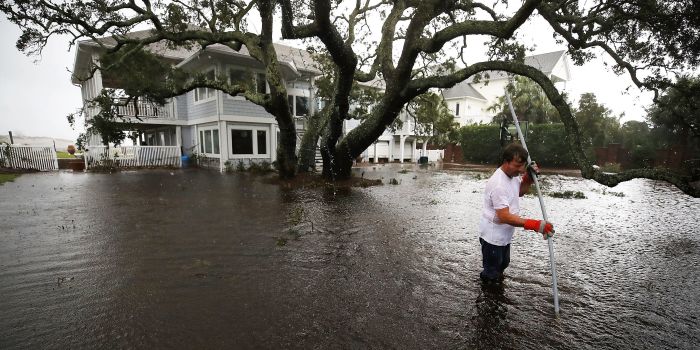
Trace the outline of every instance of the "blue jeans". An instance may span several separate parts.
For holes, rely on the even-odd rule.
[[[481,245],[482,254],[483,270],[480,274],[481,280],[497,280],[501,279],[504,271],[508,266],[510,261],[510,244],[503,246],[499,246],[488,243],[481,238],[479,238]]]

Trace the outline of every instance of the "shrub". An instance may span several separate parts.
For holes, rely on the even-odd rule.
[[[499,137],[499,126],[488,124],[477,124],[465,126],[460,129],[460,143],[465,161],[493,164],[498,164],[501,153]]]
[[[575,165],[569,151],[566,134],[562,123],[554,124],[531,124],[526,136],[526,142],[532,158],[542,166],[571,166]],[[499,138],[500,133],[498,125],[492,124],[467,125],[460,129],[462,152],[466,161],[493,164],[500,163],[501,148]]]

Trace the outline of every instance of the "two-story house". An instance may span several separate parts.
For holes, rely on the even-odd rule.
[[[130,126],[130,131],[137,135],[136,145],[165,146],[180,146],[185,154],[197,153],[200,158],[208,159],[208,164],[223,169],[226,163],[275,161],[279,130],[275,118],[261,107],[246,100],[241,96],[231,96],[215,89],[198,88],[171,99],[162,107],[146,101],[138,101],[138,119],[133,104],[119,107],[119,113]],[[264,66],[248,55],[244,46],[238,53],[225,45],[211,45],[202,50],[174,49],[160,42],[149,45],[148,49],[164,61],[184,70],[203,73],[212,78],[225,76],[234,81],[245,76],[255,78],[257,91],[263,93],[269,91],[264,75]],[[320,72],[315,67],[313,60],[307,51],[280,44],[275,44],[285,81],[292,113],[297,118],[297,127],[302,135],[304,118],[314,111],[313,80]],[[88,80],[79,79],[88,75],[92,63],[98,61],[103,48],[94,41],[86,40],[78,43],[72,79],[73,83],[80,86],[85,103],[97,96],[103,88],[120,89],[118,73],[96,71]],[[92,135],[88,140],[88,147],[101,145],[100,135]],[[99,111],[86,107],[85,118],[89,119]],[[101,42],[108,47],[114,44],[114,40],[105,37]],[[128,34],[137,37],[146,35],[148,31],[141,31]]]
[[[496,104],[499,97],[504,95],[505,88],[508,83],[508,74],[498,71],[482,74],[482,79],[477,82],[471,77],[449,89],[445,89],[442,93],[443,97],[460,125],[465,125],[479,123],[490,123],[494,114],[487,109]],[[564,50],[525,57],[524,63],[540,70],[556,84],[564,84],[570,80],[570,66]]]
[[[450,88],[442,91],[443,98],[454,115],[456,120],[461,126],[476,123],[490,123],[494,114],[487,109],[497,103],[497,99],[504,94],[505,88],[508,83],[508,75],[504,72],[494,71],[482,75],[482,79],[478,83],[472,77]],[[425,156],[436,157],[438,153],[431,153],[426,147],[430,139],[429,135],[422,135],[416,129],[415,122],[403,111],[399,116],[403,126],[397,130],[387,130],[362,155],[363,161],[378,162],[386,161],[391,162],[415,161],[421,156]],[[544,73],[556,84],[564,84],[570,80],[570,67],[564,50],[525,57],[525,63],[538,69]],[[360,121],[356,120],[348,120],[345,124],[345,130],[351,130],[359,125]]]

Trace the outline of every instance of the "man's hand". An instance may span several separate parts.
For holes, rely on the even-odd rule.
[[[522,178],[523,183],[528,185],[534,183],[534,181],[531,175],[531,172],[539,176],[539,168],[537,164],[533,161],[531,164],[526,167],[526,171]]]
[[[543,234],[543,239],[548,239],[546,238],[551,237],[554,235],[555,231],[552,224],[548,222],[542,220],[526,219],[523,227],[528,230],[531,230],[539,232]]]

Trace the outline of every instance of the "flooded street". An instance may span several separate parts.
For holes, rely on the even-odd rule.
[[[554,316],[547,244],[538,234],[516,229],[511,260],[502,288],[483,289],[479,280],[481,257],[477,231],[482,202],[482,191],[489,174],[412,168],[401,174],[399,165],[355,169],[368,179],[383,179],[384,185],[366,188],[287,188],[249,174],[221,174],[202,170],[125,172],[116,174],[54,173],[26,174],[0,187],[0,349],[57,348],[334,348],[599,349],[692,349],[700,342],[700,239],[697,222],[700,217],[700,199],[693,198],[664,183],[635,179],[611,189],[581,178],[550,175],[543,178],[548,192],[582,191],[587,199],[545,198],[550,218],[557,228],[555,243],[561,312],[559,319]],[[520,201],[524,216],[540,217],[537,197],[527,196]],[[399,185],[388,184],[395,177]]]

